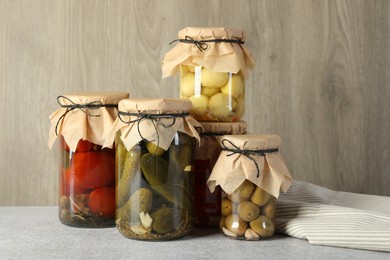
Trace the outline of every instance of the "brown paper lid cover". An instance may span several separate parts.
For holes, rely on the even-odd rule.
[[[192,106],[191,100],[182,99],[169,99],[162,98],[158,99],[125,99],[119,102],[119,110],[121,115],[117,117],[109,134],[104,145],[107,146],[112,144],[118,131],[121,133],[121,139],[128,150],[144,139],[149,140],[164,149],[167,150],[171,143],[177,132],[182,132],[192,137],[195,137],[199,142],[199,134],[195,129],[201,125],[188,113]],[[149,118],[145,115],[153,115],[155,114],[159,115],[170,114],[165,118]]]
[[[51,122],[51,126],[49,134],[49,147],[51,148],[58,136],[63,136],[66,142],[72,151],[75,151],[79,140],[86,140],[98,145],[103,145],[105,135],[107,135],[117,115],[117,106],[120,100],[127,98],[129,94],[125,92],[73,92],[58,97],[57,100],[60,105],[60,107],[49,116]]]
[[[200,122],[202,128],[200,131],[200,135],[205,134],[209,135],[216,134],[224,134],[222,135],[230,134],[228,135],[234,134],[232,135],[241,134],[245,134],[247,129],[247,123],[244,121],[240,121],[238,122]]]
[[[204,50],[200,50],[196,44],[179,42],[164,56],[162,63],[163,78],[176,74],[179,70],[179,65],[201,66],[213,71],[220,72],[228,72],[237,73],[241,70],[246,75],[248,75],[250,70],[256,65],[250,53],[243,44],[240,44],[228,42],[208,42],[204,45],[208,47]],[[224,28],[209,28],[187,27],[178,32],[179,39],[185,39],[187,36],[196,41],[216,39],[227,39],[244,40],[244,31],[240,30]]]
[[[285,193],[291,185],[292,178],[278,150],[281,143],[280,137],[276,135],[225,135],[220,138],[220,142],[221,146],[233,150],[270,151],[274,152],[267,152],[262,155],[247,154],[248,156],[242,153],[234,153],[231,151],[223,150],[220,155],[207,182],[207,184],[212,192],[218,184],[228,194],[232,193],[246,180],[248,180],[277,198],[281,188]]]

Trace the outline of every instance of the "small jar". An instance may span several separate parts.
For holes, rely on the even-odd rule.
[[[224,135],[220,140],[222,151],[208,180],[208,184],[211,191],[214,191],[217,184],[221,186],[222,192],[220,228],[223,233],[228,237],[237,239],[256,240],[267,238],[274,236],[276,220],[276,208],[275,201],[279,194],[281,188],[285,193],[291,184],[292,178],[279,153],[280,138],[275,135]]]
[[[51,115],[52,125],[50,140],[49,144],[52,145],[58,135],[61,156],[59,176],[59,218],[62,223],[69,226],[94,228],[99,227],[110,227],[115,225],[115,150],[111,148],[102,148],[104,131],[109,128],[117,115],[117,108],[119,100],[129,97],[127,93],[95,92],[91,93],[73,93],[58,97],[57,100],[61,107]]]
[[[199,130],[200,134],[200,145],[195,147],[194,161],[195,181],[195,226],[202,227],[217,227],[221,216],[221,210],[220,206],[221,200],[221,192],[218,186],[214,192],[215,193],[211,193],[206,183],[216,162],[221,151],[221,148],[219,144],[219,139],[222,135],[231,134],[246,134],[246,121],[241,121],[239,122],[201,122],[202,128]]]
[[[163,77],[172,75],[180,70],[180,97],[191,100],[193,106],[191,110],[191,114],[197,121],[214,121],[237,122],[243,117],[245,110],[245,78],[248,74],[250,69],[254,67],[254,63],[249,53],[244,46],[244,32],[241,30],[237,30],[222,28],[185,28],[179,32],[178,44],[169,52],[165,56],[163,62]]]
[[[178,99],[127,99],[121,101],[119,105],[119,114],[114,124],[112,134],[116,133],[116,181],[117,185],[116,218],[117,228],[122,235],[128,238],[142,240],[169,240],[178,238],[186,235],[192,230],[194,214],[193,206],[194,202],[194,179],[192,163],[194,148],[199,137],[194,127],[199,125],[188,113],[191,106],[191,102]]]

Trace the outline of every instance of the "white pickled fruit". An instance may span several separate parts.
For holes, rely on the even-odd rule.
[[[195,77],[193,73],[182,73],[180,77],[180,90],[181,94],[188,97],[194,95],[195,87]]]
[[[202,86],[201,89],[201,94],[205,95],[206,96],[210,97],[219,92],[220,90],[219,88],[207,87]]]
[[[191,112],[198,115],[202,115],[206,113],[208,109],[209,98],[207,96],[201,95],[199,97],[193,96],[190,97],[193,107],[192,106]]]
[[[225,227],[230,231],[238,235],[239,236],[243,236],[248,225],[247,222],[243,221],[238,215],[230,215],[226,217],[225,222]]]
[[[251,229],[256,232],[256,233],[262,237],[268,237],[273,235],[275,228],[275,226],[272,220],[267,217],[262,215],[257,218],[249,223]]]
[[[190,72],[194,73],[195,71],[195,66],[191,66],[190,65],[186,66],[187,70]]]
[[[249,222],[255,219],[259,216],[260,212],[260,208],[256,205],[253,203],[249,201],[242,201],[244,202],[240,202],[237,209],[239,216],[245,221]]]
[[[223,119],[227,119],[235,114],[232,112],[235,105],[235,101],[227,95],[222,93],[217,93],[210,98],[209,105],[209,109],[210,111],[215,117]]]
[[[209,87],[214,87],[218,88],[224,85],[228,79],[228,73],[222,72],[214,72],[208,69],[204,68],[203,67],[201,74],[201,80],[202,86]]]
[[[237,98],[238,97],[242,95],[244,87],[244,84],[242,79],[239,75],[233,74],[228,80],[225,85],[221,87],[221,92],[225,94],[230,95]]]
[[[253,193],[251,197],[251,201],[255,204],[259,206],[262,206],[266,204],[270,198],[270,194],[268,193],[264,190],[257,186]]]

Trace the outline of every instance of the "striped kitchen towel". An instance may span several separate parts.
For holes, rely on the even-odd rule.
[[[282,194],[277,200],[277,232],[302,239],[307,239],[311,244],[342,247],[371,250],[386,251],[390,252],[390,197],[350,193],[333,191],[325,188],[308,183],[294,180],[289,190],[286,194]]]

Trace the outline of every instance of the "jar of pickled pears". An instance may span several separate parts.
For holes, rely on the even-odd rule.
[[[202,128],[199,130],[200,134],[200,145],[195,147],[194,161],[195,183],[195,226],[202,227],[217,227],[221,216],[221,209],[220,205],[221,201],[221,194],[219,186],[212,194],[206,184],[206,183],[216,162],[221,151],[221,148],[219,144],[219,139],[222,135],[233,134],[245,134],[247,126],[245,121],[238,122],[201,122]]]
[[[285,193],[291,184],[292,178],[279,153],[279,148],[281,141],[279,137],[275,135],[226,135],[221,137],[220,142],[222,151],[207,182],[209,187],[212,192],[216,189],[216,185],[220,185],[222,192],[220,228],[227,237],[246,240],[259,240],[273,236],[275,231],[276,211],[275,201],[279,194],[281,188]]]
[[[172,50],[165,55],[163,62],[163,77],[171,76],[180,70],[180,97],[191,100],[193,106],[190,112],[193,117],[199,121],[216,121],[237,122],[243,117],[245,109],[245,78],[254,66],[253,60],[251,56],[244,46],[244,32],[241,30],[237,30],[222,28],[185,28],[179,32],[179,39],[172,42],[179,42]]]
[[[59,218],[62,223],[69,226],[94,228],[99,227],[110,227],[115,225],[115,151],[112,147],[102,148],[104,136],[117,116],[119,100],[127,98],[129,94],[120,92],[81,92],[59,96],[57,100],[61,107],[50,116],[51,124],[49,146],[52,146],[57,137],[59,137],[60,151],[59,192]]]
[[[168,240],[178,238],[186,235],[192,230],[194,214],[193,208],[194,200],[194,179],[192,162],[194,147],[199,136],[194,126],[200,126],[188,113],[192,102],[178,99],[126,99],[119,102],[119,113],[110,135],[109,142],[115,137],[116,151],[116,181],[117,185],[116,218],[117,227],[120,233],[127,238],[143,240]]]

